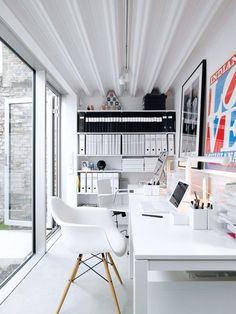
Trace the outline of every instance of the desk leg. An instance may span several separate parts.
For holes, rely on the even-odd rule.
[[[147,307],[148,287],[148,261],[146,260],[134,260],[134,266],[133,287],[133,313],[136,314],[147,314]]]

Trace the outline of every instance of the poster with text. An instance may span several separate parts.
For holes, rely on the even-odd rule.
[[[206,142],[205,153],[209,156],[222,157],[226,156],[230,158],[230,163],[226,165],[210,163],[206,165],[206,168],[211,169],[236,172],[236,53],[231,58],[220,67],[210,78],[210,82],[208,98],[208,102]]]

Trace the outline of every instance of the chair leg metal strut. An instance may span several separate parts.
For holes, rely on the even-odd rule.
[[[58,308],[56,312],[56,314],[60,314],[59,313],[64,302],[68,292],[71,285],[75,280],[91,270],[98,275],[103,279],[108,282],[111,289],[113,301],[114,301],[116,309],[116,313],[118,314],[122,313],[120,311],[118,300],[115,291],[111,276],[109,269],[110,264],[113,268],[115,273],[120,283],[123,284],[122,280],[110,253],[103,254],[102,252],[100,258],[98,255],[91,254],[92,256],[84,260],[85,261],[82,260],[83,254],[79,254],[71,275],[65,288],[60,302]],[[97,266],[103,262],[106,274],[107,279],[95,270],[93,269]],[[78,271],[81,264],[84,264],[88,269],[78,276],[76,276]],[[96,258],[100,261],[95,264],[96,265],[91,266],[86,263],[89,259]]]

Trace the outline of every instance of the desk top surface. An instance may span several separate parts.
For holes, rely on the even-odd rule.
[[[236,259],[236,240],[233,239],[217,230],[191,230],[189,226],[172,225],[170,222],[170,215],[161,213],[164,218],[155,218],[142,216],[142,212],[140,208],[140,202],[144,201],[147,202],[157,202],[161,199],[163,204],[164,196],[146,196],[138,194],[130,194],[130,210],[131,232],[134,254],[137,259],[157,259],[164,260],[168,259],[181,260],[185,259],[188,260],[229,260]],[[168,207],[168,199],[166,196],[166,203]]]

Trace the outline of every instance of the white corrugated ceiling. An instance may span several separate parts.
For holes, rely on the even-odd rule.
[[[191,52],[196,46],[200,38],[223,5],[229,0],[94,0],[0,0],[14,15],[48,59],[71,88],[77,94],[82,91],[87,95],[92,95],[97,92],[104,96],[108,90],[113,89],[119,95],[122,89],[118,81],[126,66],[128,67],[129,81],[127,85],[130,95],[134,96],[140,93],[144,94],[151,91],[155,85],[163,92],[168,89]],[[126,29],[126,10],[128,3],[128,29]],[[5,16],[5,22],[10,23]],[[17,29],[13,30],[17,33]]]

